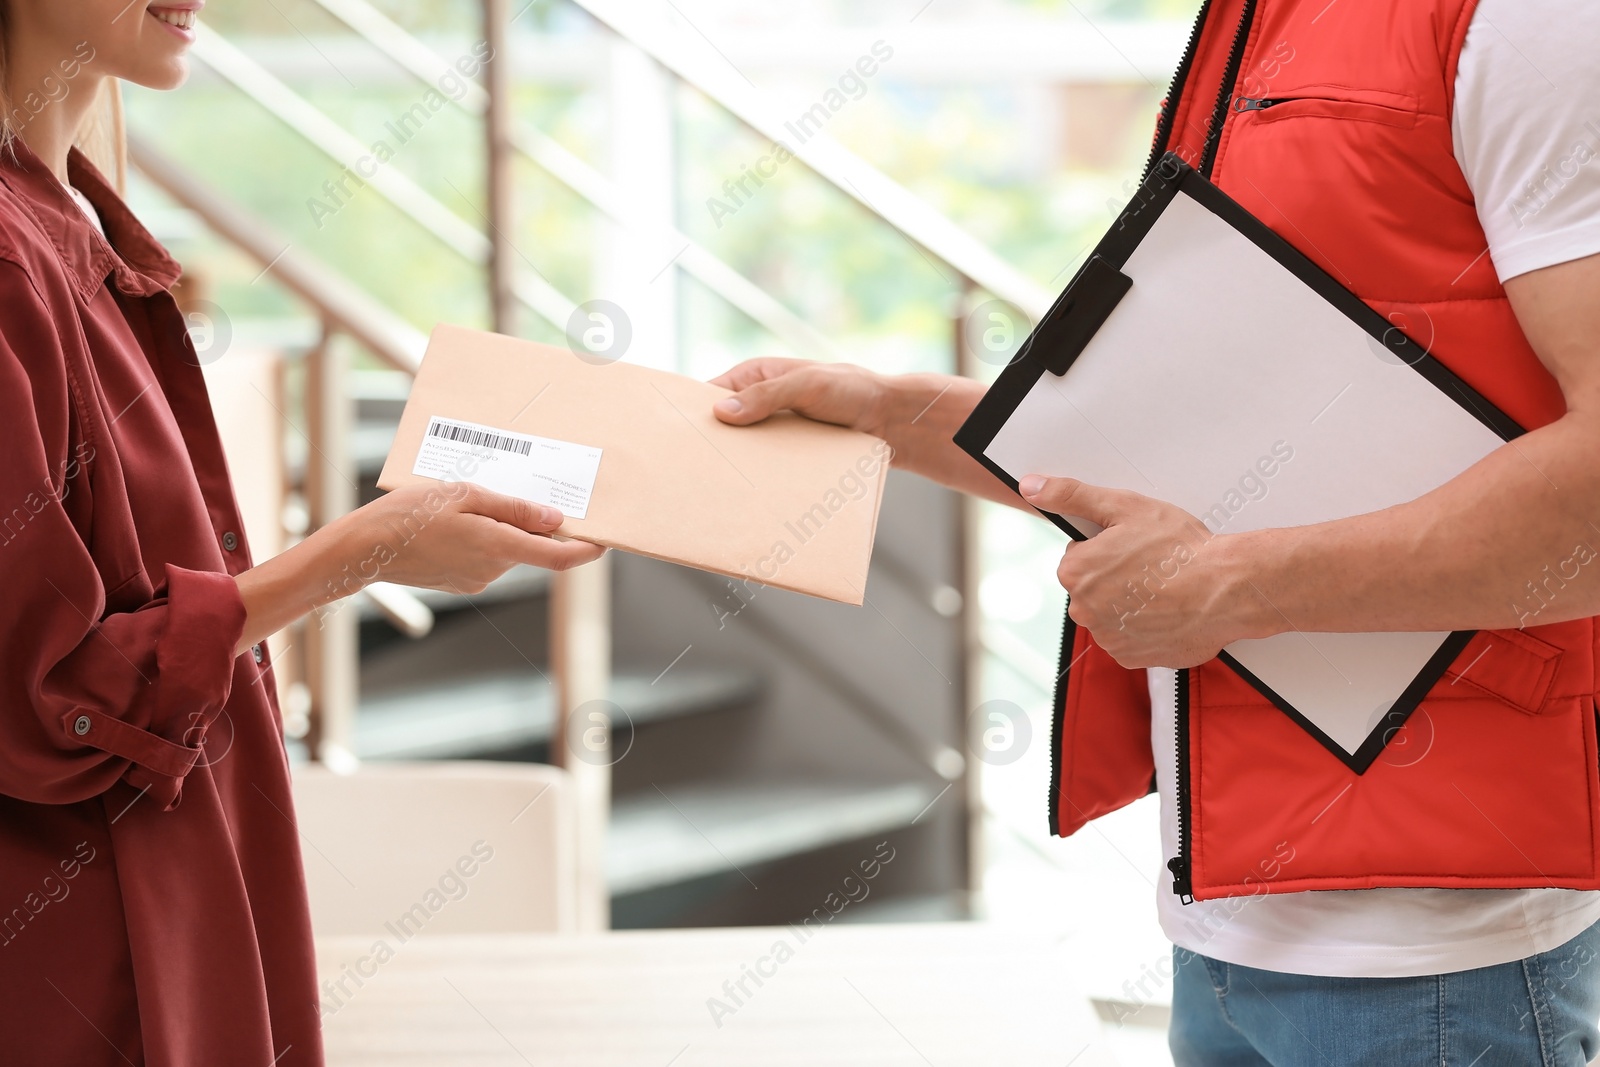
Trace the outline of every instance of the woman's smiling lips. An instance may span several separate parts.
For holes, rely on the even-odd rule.
[[[194,29],[203,3],[154,4],[147,9],[147,13],[183,40],[192,42],[195,38]]]

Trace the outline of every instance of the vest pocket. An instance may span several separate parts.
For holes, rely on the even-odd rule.
[[[1371,122],[1403,129],[1413,128],[1417,118],[1416,98],[1400,94],[1377,91],[1344,89],[1337,87],[1307,87],[1303,89],[1259,97],[1236,97],[1231,108],[1239,119],[1249,118],[1258,123],[1268,123],[1297,118],[1319,118]]]

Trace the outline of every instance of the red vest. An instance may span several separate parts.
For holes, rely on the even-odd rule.
[[[1561,588],[1558,560],[1527,589],[1523,630],[1481,631],[1367,771],[1357,775],[1219,660],[1180,673],[1178,779],[1181,849],[1171,863],[1177,890],[1201,899],[1258,893],[1393,886],[1600,889],[1600,773],[1597,769],[1595,619],[1537,626],[1539,609]],[[1561,392],[1523,336],[1494,271],[1471,193],[1453,154],[1451,120],[1456,64],[1476,0],[1207,0],[1163,111],[1151,161],[1169,149],[1179,154],[1526,428],[1537,428],[1565,413]],[[1057,700],[1051,807],[1052,830],[1062,836],[1150,791],[1153,772],[1146,673],[1122,668],[1068,620]]]

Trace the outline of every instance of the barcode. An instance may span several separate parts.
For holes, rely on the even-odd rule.
[[[475,446],[484,446],[525,456],[531,455],[532,441],[515,439],[491,432],[442,421],[434,421],[429,428],[429,435],[441,437],[451,441],[465,443]]]

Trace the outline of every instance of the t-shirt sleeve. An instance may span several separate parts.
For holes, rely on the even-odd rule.
[[[1452,121],[1456,156],[1476,200],[1489,251],[1500,280],[1600,252],[1600,65],[1594,54],[1600,38],[1600,5],[1590,0],[1481,0],[1469,28],[1458,67]]]

